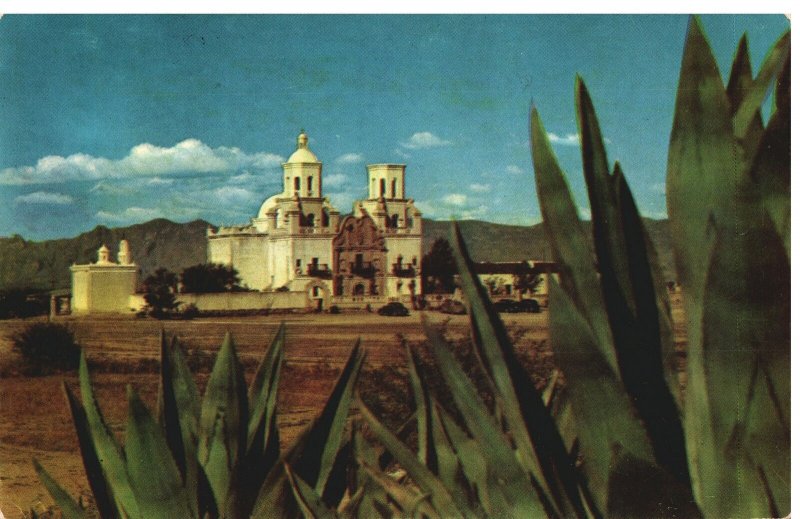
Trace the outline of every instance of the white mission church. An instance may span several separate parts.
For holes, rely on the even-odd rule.
[[[421,291],[422,215],[405,192],[405,164],[372,164],[367,166],[368,198],[354,202],[351,215],[343,216],[324,195],[322,164],[308,146],[308,136],[302,131],[297,139],[297,149],[283,165],[283,191],[265,200],[249,224],[208,230],[208,261],[233,266],[248,288],[263,291],[306,292],[313,305],[320,307],[358,299],[409,301]]]

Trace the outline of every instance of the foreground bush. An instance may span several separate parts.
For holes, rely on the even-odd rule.
[[[81,353],[81,348],[75,340],[73,333],[66,325],[48,322],[34,323],[12,337],[13,349],[22,357],[22,373],[31,376],[37,376],[77,369]]]
[[[276,412],[278,384],[283,357],[284,331],[282,326],[266,352],[249,387],[245,385],[242,369],[231,336],[226,336],[207,384],[205,394],[201,399],[180,347],[161,336],[161,373],[158,410],[154,418],[133,388],[128,386],[129,411],[125,445],[120,445],[106,424],[95,399],[85,358],[81,357],[79,376],[81,395],[79,400],[65,384],[64,389],[74,422],[87,475],[100,517],[155,518],[213,518],[284,517],[297,515],[303,503],[296,495],[316,491],[339,504],[345,496],[343,467],[335,465],[347,424],[351,396],[364,356],[359,346],[355,346],[323,410],[285,454],[280,454]],[[66,493],[35,459],[37,473],[66,518],[85,518],[88,513]]]

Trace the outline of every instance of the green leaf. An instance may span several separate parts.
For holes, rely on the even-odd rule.
[[[126,431],[126,449],[128,456],[127,468],[130,481],[143,517],[198,517],[189,506],[186,492],[182,484],[180,473],[172,457],[171,452],[158,424],[152,417],[132,387],[128,385],[129,416]]]
[[[725,491],[714,483],[717,469],[722,463],[713,433],[702,336],[703,307],[711,254],[718,226],[735,220],[737,211],[733,204],[734,194],[742,180],[742,164],[739,159],[731,115],[731,107],[708,42],[696,17],[690,19],[681,70],[668,158],[667,185],[667,203],[677,273],[681,282],[684,307],[687,319],[687,383],[684,410],[687,451],[695,495],[703,511],[715,515],[715,511],[707,509],[705,496],[713,496]]]
[[[162,329],[161,336],[161,364],[159,400],[160,404],[160,421],[163,425],[167,442],[183,479],[184,485],[190,496],[198,496],[198,473],[199,469],[197,457],[198,441],[198,425],[200,414],[200,399],[199,394],[183,353],[175,338],[168,342]],[[197,499],[189,499],[194,514],[200,515],[197,506]]]
[[[120,513],[116,508],[112,492],[103,474],[103,470],[92,440],[92,434],[85,410],[64,381],[63,389],[73,421],[84,466],[84,470],[95,500],[95,504],[102,518],[112,518],[119,517]]]
[[[79,366],[79,379],[81,392],[82,404],[85,411],[95,451],[102,467],[102,472],[113,495],[113,498],[120,515],[135,518],[142,517],[127,474],[125,457],[113,434],[106,425],[94,396],[85,355],[82,351]]]
[[[444,517],[474,517],[463,496],[451,494],[441,481],[424,465],[417,459],[416,455],[412,452],[383,425],[369,410],[360,399],[356,399],[362,417],[378,439],[406,470],[417,485],[425,492],[431,495],[431,503],[437,513]]]
[[[729,79],[726,90],[731,106],[734,111],[740,107],[743,100],[753,85],[752,68],[750,58],[748,39],[745,33],[740,39],[733,62]]]
[[[432,471],[437,472],[435,451],[432,437],[431,424],[431,406],[430,395],[427,390],[427,385],[423,384],[420,375],[421,369],[419,360],[406,343],[406,352],[409,364],[409,377],[416,407],[415,412],[417,426],[418,454],[420,461],[426,464]]]
[[[556,261],[561,265],[560,280],[563,288],[570,296],[598,338],[598,342],[607,364],[617,371],[616,360],[611,333],[604,306],[597,303],[602,301],[602,294],[591,251],[591,246],[584,233],[573,200],[562,171],[559,166],[536,108],[532,107],[530,116],[532,157],[535,172],[536,188],[543,219]]]
[[[359,461],[360,467],[378,486],[396,502],[404,516],[411,517],[437,517],[436,510],[432,508],[429,502],[430,495],[419,493],[409,486],[401,484],[381,471],[360,460]]]
[[[489,413],[473,384],[461,369],[457,360],[447,347],[440,333],[423,320],[423,325],[436,359],[438,367],[471,434],[487,454],[487,477],[490,482],[497,482],[500,496],[505,500],[504,510],[490,510],[488,514],[506,513],[504,514],[537,516],[546,514],[544,506],[530,483],[530,478],[528,473],[519,462],[516,454],[507,441],[500,426]],[[534,393],[534,398],[530,400],[544,407],[538,394]],[[510,416],[508,409],[502,409]],[[462,285],[466,284],[462,278]],[[514,426],[509,423],[512,430]]]
[[[308,483],[319,493],[323,492],[340,447],[351,404],[353,392],[364,358],[364,352],[357,341],[327,402],[320,414],[309,427],[305,446],[290,463],[294,472]]]
[[[220,411],[217,415],[211,437],[209,441],[207,455],[202,464],[217,509],[225,510],[227,506],[234,507],[236,502],[230,494],[237,494],[237,489],[233,487],[232,482],[235,476],[234,471],[235,465],[232,464],[229,448],[229,442],[226,437],[227,424],[224,413]]]
[[[458,226],[453,225],[454,254],[470,316],[474,346],[494,387],[494,396],[502,409],[524,468],[540,484],[544,485],[543,506],[548,508],[554,505],[564,514],[571,505],[575,515],[583,516],[574,468],[569,462],[566,451],[554,421],[542,401],[534,384],[516,356],[503,324],[488,298],[476,274]]]
[[[57,505],[61,510],[64,519],[85,519],[88,515],[55,480],[50,475],[40,464],[37,459],[33,458],[34,467],[40,480]]]
[[[784,62],[788,59],[790,44],[790,33],[786,32],[775,44],[770,50],[764,60],[757,76],[744,96],[735,113],[733,120],[734,133],[738,137],[744,136],[749,126],[766,98],[770,85],[783,68]]]
[[[327,508],[318,493],[304,481],[295,475],[288,464],[284,464],[284,468],[287,474],[288,480],[301,511],[306,519],[331,519],[336,517],[335,513]]]
[[[752,163],[750,175],[760,196],[761,201],[773,223],[776,231],[782,239],[786,256],[791,258],[791,170],[790,150],[791,146],[790,125],[791,115],[788,100],[784,100],[779,105],[768,124],[759,145]],[[778,84],[786,86],[790,81],[790,60],[787,59],[784,69]]]
[[[585,456],[585,468],[591,488],[603,509],[607,501],[606,490],[608,485],[613,443],[618,442],[637,457],[652,462],[654,458],[649,439],[643,427],[635,416],[632,405],[620,382],[605,361],[597,346],[589,325],[558,284],[551,277],[550,284],[550,327],[556,364],[564,371],[577,425],[581,448]]]
[[[198,450],[198,458],[207,475],[217,499],[218,506],[223,507],[227,499],[228,488],[217,486],[230,481],[230,475],[217,474],[215,471],[233,468],[243,458],[246,446],[248,409],[247,390],[241,366],[237,357],[234,342],[228,332],[224,339],[208,382],[201,408],[200,421],[200,434]],[[227,457],[226,463],[215,462],[211,466],[211,455],[212,443],[222,441]],[[222,431],[216,431],[219,414],[224,417]]]

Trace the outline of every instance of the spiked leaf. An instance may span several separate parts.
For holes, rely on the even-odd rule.
[[[563,514],[570,508],[579,517],[583,516],[574,468],[569,462],[565,447],[558,433],[555,422],[538,395],[538,391],[516,356],[503,324],[488,298],[476,274],[458,226],[454,223],[453,236],[455,258],[470,315],[474,344],[488,377],[493,383],[495,397],[499,402],[523,462],[523,467],[532,474],[535,480],[545,485],[543,503],[545,507],[556,506]]]
[[[211,484],[219,507],[223,507],[227,501],[228,487],[231,477],[230,471],[244,455],[247,433],[247,420],[248,412],[247,391],[241,366],[237,357],[233,340],[230,334],[226,334],[207,385],[201,408],[198,458]],[[217,453],[224,451],[227,457],[224,463],[218,458],[212,455],[212,447]],[[223,429],[217,430],[221,414]]]
[[[416,456],[377,419],[359,398],[357,403],[362,417],[379,440],[406,470],[417,485],[425,492],[430,494],[431,504],[439,515],[446,517],[475,517],[463,497],[457,494],[451,494],[439,479],[424,465],[418,460]]]
[[[34,457],[33,461],[34,467],[40,480],[46,488],[58,507],[60,508],[64,519],[85,519],[88,515],[51,476]]]
[[[172,458],[169,447],[158,425],[132,388],[128,385],[128,400],[129,410],[126,447],[128,455],[127,471],[143,517],[197,517],[189,507],[186,491],[183,487],[179,471]]]
[[[317,492],[300,478],[295,476],[288,464],[284,464],[284,469],[286,473],[293,492],[301,511],[306,519],[332,519],[336,517],[336,513],[328,509]]]
[[[82,404],[85,411],[95,451],[102,467],[102,472],[112,493],[117,509],[121,516],[141,517],[138,505],[132,489],[126,469],[126,462],[123,452],[105,423],[94,395],[84,351],[82,352],[79,367],[79,379],[81,391]]]
[[[550,323],[555,361],[565,373],[578,430],[581,448],[585,455],[585,467],[589,482],[602,508],[605,508],[613,443],[618,442],[637,457],[650,462],[654,462],[653,452],[646,432],[634,414],[632,405],[620,382],[600,354],[589,326],[558,284],[551,279],[550,285]]]
[[[431,506],[428,501],[430,496],[420,493],[405,485],[402,485],[381,471],[367,464],[360,460],[360,466],[371,479],[387,494],[396,502],[404,516],[413,517],[421,516],[436,517],[437,513]]]
[[[74,424],[86,476],[93,494],[98,511],[103,518],[114,518],[120,515],[115,505],[112,492],[103,474],[103,469],[92,441],[92,434],[85,410],[69,388],[66,383],[63,383],[63,389]]]

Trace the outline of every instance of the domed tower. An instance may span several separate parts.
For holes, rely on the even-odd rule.
[[[284,197],[291,197],[296,195],[302,198],[322,198],[322,164],[315,155],[308,147],[308,137],[303,129],[297,138],[297,149],[282,166],[284,173]]]
[[[97,264],[103,265],[112,263],[110,257],[110,249],[103,243],[98,250],[98,257]]]
[[[118,263],[121,265],[127,265],[132,264],[129,242],[124,239],[120,241],[118,256]]]

